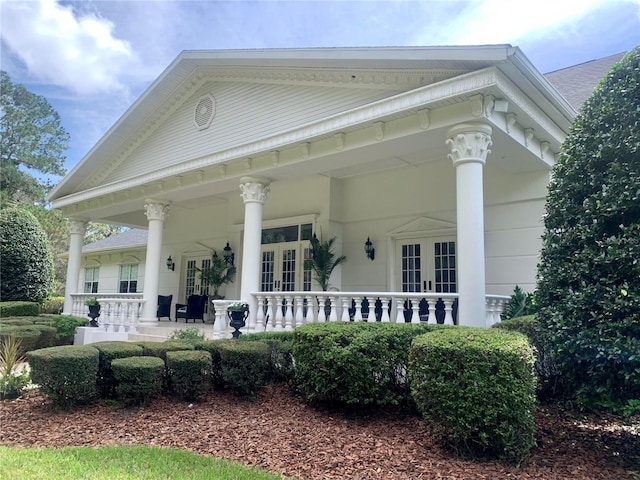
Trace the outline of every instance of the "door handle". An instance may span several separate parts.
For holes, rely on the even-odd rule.
[[[428,283],[429,287],[429,291],[433,290],[432,289],[432,281],[429,281]]]
[[[426,292],[427,290],[427,281],[423,281],[423,291]]]

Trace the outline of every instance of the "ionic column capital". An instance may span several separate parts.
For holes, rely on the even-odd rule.
[[[170,205],[166,201],[147,199],[144,206],[146,216],[148,221],[155,220],[165,221],[170,209]]]
[[[492,151],[488,148],[492,145],[491,133],[492,129],[489,125],[481,123],[470,123],[468,124],[460,124],[451,128],[448,133],[446,143],[450,147],[451,152],[447,157],[452,160],[454,165],[470,162],[485,164],[487,155]]]
[[[84,236],[86,232],[87,221],[83,220],[73,219],[69,219],[68,224],[68,233],[71,235],[80,235]]]
[[[242,177],[240,180],[240,184],[241,196],[245,203],[259,203],[264,204],[267,196],[270,190],[270,180],[263,177]]]

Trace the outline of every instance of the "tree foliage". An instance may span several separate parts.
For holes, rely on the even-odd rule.
[[[347,260],[346,255],[337,256],[333,250],[336,237],[333,237],[326,241],[320,241],[315,234],[310,240],[311,247],[310,252],[310,258],[305,260],[305,269],[309,269],[313,271],[314,277],[323,291],[327,291],[329,287],[329,280],[334,269],[339,265]]]
[[[45,98],[28,91],[23,85],[13,83],[6,71],[0,71],[0,187],[4,205],[8,202],[43,201],[47,185],[41,183],[24,169],[30,169],[45,174],[61,175],[65,173],[63,165],[65,159],[64,152],[68,147],[69,136],[61,124],[59,115]]]
[[[24,209],[16,208],[7,208],[0,211],[0,277],[0,296],[3,301],[21,300],[39,302],[45,299],[50,293],[53,277],[53,260],[47,238],[38,221],[33,215]]]
[[[640,47],[637,47],[608,73],[582,108],[563,147],[563,153],[554,168],[547,199],[543,245],[539,267],[537,297],[540,307],[539,317],[545,340],[554,348],[565,379],[579,400],[587,406],[605,406],[640,398]]]

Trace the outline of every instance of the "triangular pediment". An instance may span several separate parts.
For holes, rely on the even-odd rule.
[[[449,235],[454,233],[456,228],[455,223],[440,220],[426,217],[420,217],[408,223],[398,227],[386,234],[393,238],[399,238],[411,236],[422,236],[427,235],[431,236],[436,235]]]

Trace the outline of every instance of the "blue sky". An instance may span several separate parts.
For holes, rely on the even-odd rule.
[[[629,50],[640,44],[640,0],[427,0],[257,1],[173,0],[117,1],[0,0],[0,67],[8,72],[14,82],[23,84],[30,90],[46,97],[61,116],[63,125],[72,137],[65,167],[70,170],[182,50],[213,49],[365,46],[403,46],[509,44],[519,47],[537,68],[544,73]]]

